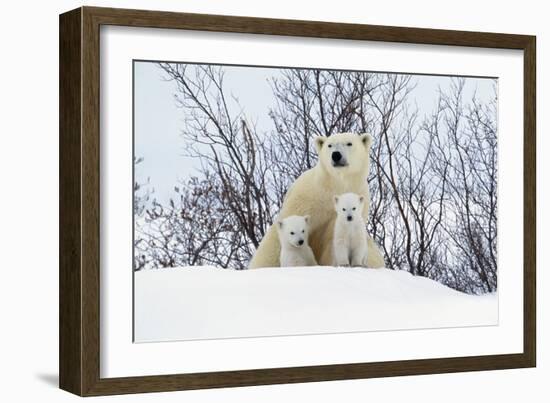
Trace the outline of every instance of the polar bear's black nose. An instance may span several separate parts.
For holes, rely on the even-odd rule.
[[[298,243],[299,245],[303,245],[304,244],[304,240],[299,240]]]
[[[352,219],[352,216],[347,216],[347,220],[350,221],[352,221],[353,217]]]
[[[342,154],[340,152],[336,151],[332,153],[332,160],[335,162],[339,162],[341,160],[342,156]]]

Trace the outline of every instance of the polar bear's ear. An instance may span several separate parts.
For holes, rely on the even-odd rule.
[[[327,138],[324,136],[316,136],[314,140],[316,149],[318,154],[319,154]]]
[[[334,199],[334,203],[335,205],[338,204],[339,198],[338,196],[334,196],[333,201]]]
[[[305,214],[304,219],[307,225],[308,224],[309,224],[310,215],[306,215]]]
[[[277,221],[278,228],[281,229],[283,228],[283,221]]]
[[[363,197],[365,196],[360,196],[359,198],[359,202],[362,204],[363,203],[365,198]]]
[[[373,140],[371,135],[366,133],[361,135],[360,134],[360,138],[362,143],[366,148],[370,148],[371,145]]]

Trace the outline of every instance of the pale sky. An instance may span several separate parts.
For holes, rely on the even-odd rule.
[[[154,62],[135,62],[134,67],[134,116],[135,156],[144,158],[143,163],[139,164],[135,173],[136,181],[143,182],[150,177],[150,185],[155,191],[154,197],[163,204],[174,196],[173,188],[180,179],[185,179],[195,174],[196,162],[182,155],[183,141],[180,135],[183,125],[183,110],[175,106],[174,95],[177,91],[176,84],[170,81],[165,81],[166,75]],[[225,66],[225,86],[230,93],[237,97],[249,120],[256,123],[260,131],[270,131],[273,127],[268,116],[269,109],[275,102],[268,79],[279,76],[282,69],[240,66]],[[416,86],[411,95],[418,107],[420,120],[427,114],[431,113],[438,99],[438,88],[447,89],[452,78],[443,76],[414,75],[412,81]],[[494,80],[485,78],[466,78],[464,93],[466,99],[475,92],[480,100],[487,100],[492,96]]]

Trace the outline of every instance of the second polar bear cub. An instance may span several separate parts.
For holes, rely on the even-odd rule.
[[[280,260],[280,267],[311,266],[318,265],[308,242],[309,232],[309,216],[298,216],[294,215],[278,221],[277,225],[281,247]]]
[[[364,197],[353,193],[347,193],[334,197],[334,202],[337,215],[334,227],[333,246],[333,265],[338,266],[366,266],[368,254],[366,225],[362,216]]]

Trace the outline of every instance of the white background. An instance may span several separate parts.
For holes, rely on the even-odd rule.
[[[523,233],[515,229],[522,227],[523,185],[522,154],[516,157],[516,150],[522,148],[522,138],[516,135],[522,132],[523,64],[521,51],[483,51],[475,48],[369,43],[350,41],[226,34],[120,27],[105,27],[101,32],[101,103],[100,118],[102,155],[101,162],[101,291],[101,377],[114,377],[344,363],[514,353],[523,351],[522,324],[522,271],[523,263],[521,249],[513,246],[523,244]],[[391,71],[395,69],[414,72],[498,77],[499,109],[499,161],[509,161],[519,157],[516,164],[499,163],[499,176],[507,179],[499,182],[499,326],[433,329],[393,332],[368,332],[345,334],[337,328],[329,335],[248,338],[170,343],[132,343],[132,284],[129,269],[132,265],[132,197],[128,184],[132,182],[132,88],[131,71],[133,58],[151,60],[184,60],[216,63],[303,66],[356,70]],[[285,324],[273,323],[265,326],[265,334],[277,334]],[[223,321],[222,312],[209,314],[212,321]],[[314,323],[316,318],[309,316],[302,321]],[[184,316],[178,314],[178,320],[185,320]],[[246,316],[247,308],[240,311]]]
[[[2,101],[0,162],[1,184],[0,210],[2,217],[0,224],[1,247],[3,276],[0,295],[2,325],[0,350],[2,386],[0,393],[5,401],[76,401],[74,397],[57,389],[58,285],[58,133],[58,13],[81,5],[77,1],[59,1],[55,4],[22,1],[4,7],[1,37],[0,92]],[[550,131],[550,119],[542,113],[550,107],[547,94],[542,90],[548,87],[548,77],[541,73],[550,69],[550,29],[547,24],[542,2],[528,1],[517,3],[462,1],[451,6],[442,2],[397,1],[371,2],[341,0],[335,3],[280,1],[276,2],[214,1],[128,1],[87,3],[95,5],[270,17],[325,20],[330,21],[537,34],[538,38],[538,126],[539,140],[538,285],[539,326],[538,365],[536,369],[303,384],[101,398],[102,401],[136,401],[171,400],[245,402],[251,401],[312,400],[321,401],[378,399],[386,401],[401,399],[426,402],[501,401],[546,401],[549,388],[543,383],[549,374],[550,360],[547,345],[550,318],[544,307],[550,304],[548,276],[544,269],[548,264],[548,253],[543,254],[543,248],[550,235],[542,227],[550,224],[548,212],[541,209],[547,203],[549,189],[542,187],[544,175],[549,169],[550,140],[541,134]]]

